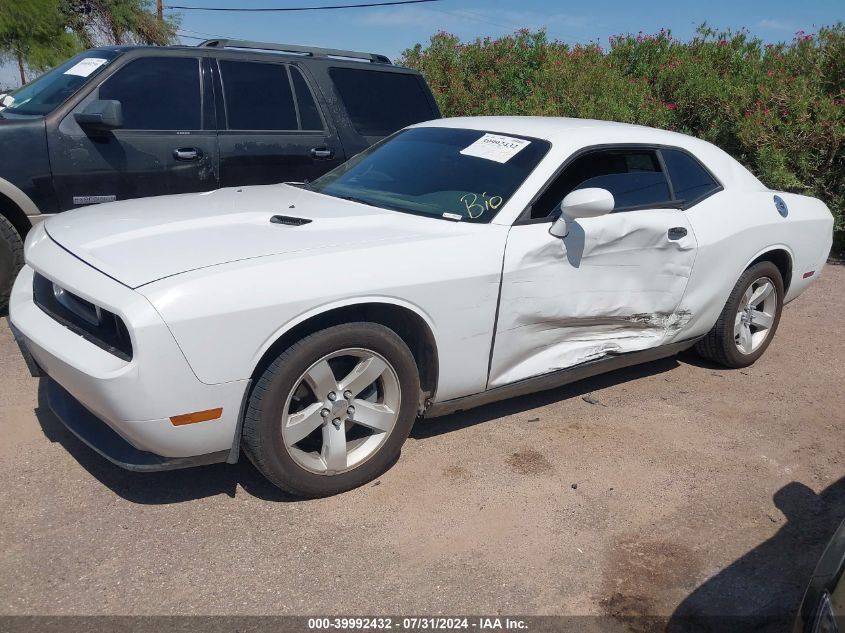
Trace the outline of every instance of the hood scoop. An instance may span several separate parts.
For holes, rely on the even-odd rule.
[[[282,215],[275,215],[270,218],[270,222],[274,224],[280,224],[290,226],[301,226],[312,222],[311,219]]]

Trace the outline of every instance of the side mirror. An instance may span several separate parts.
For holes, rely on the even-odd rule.
[[[121,128],[124,124],[121,102],[116,100],[96,100],[89,103],[82,112],[75,113],[74,118],[83,128],[88,128],[105,130]]]
[[[549,231],[551,235],[561,238],[566,237],[569,232],[570,225],[575,219],[597,217],[610,213],[614,209],[615,201],[613,195],[607,190],[599,188],[586,188],[570,192],[561,203],[561,215],[553,224]]]

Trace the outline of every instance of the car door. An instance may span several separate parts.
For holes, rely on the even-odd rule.
[[[81,100],[59,124],[55,134],[49,135],[49,150],[55,188],[62,210],[93,203],[166,194],[206,191],[217,188],[217,144],[213,110],[203,109],[202,76],[200,58],[193,56],[152,56],[133,59],[118,69]],[[121,128],[110,130],[83,129],[73,116],[95,99],[120,101],[124,121]]]
[[[219,135],[221,186],[253,185],[312,180],[342,163],[346,157],[332,125],[322,114],[311,89],[301,70],[290,64],[271,61],[221,59],[217,61],[222,84],[223,118]]]
[[[669,333],[681,328],[689,316],[677,311],[693,266],[697,243],[679,202],[674,197],[659,154],[654,148],[604,148],[583,153],[571,160],[533,204],[530,215],[510,228],[505,252],[500,302],[488,387],[495,387],[614,354],[636,351],[659,346]],[[615,198],[614,212],[605,216],[576,220],[566,238],[550,236],[549,227],[562,199],[572,190],[596,186],[611,191]]]

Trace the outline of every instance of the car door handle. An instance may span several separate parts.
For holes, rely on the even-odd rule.
[[[334,154],[332,150],[328,148],[324,147],[317,147],[311,149],[311,154],[313,158],[323,160],[327,160],[333,158]]]
[[[668,229],[668,240],[677,240],[681,239],[687,235],[687,229],[683,227],[673,227]]]
[[[193,161],[198,159],[202,156],[202,152],[196,148],[178,148],[173,150],[173,155],[176,160],[181,161]]]

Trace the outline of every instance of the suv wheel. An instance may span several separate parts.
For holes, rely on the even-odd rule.
[[[23,242],[19,233],[7,218],[0,216],[0,313],[5,313],[8,308],[9,297],[16,275],[23,265],[24,261],[23,248]]]
[[[395,461],[416,417],[419,395],[419,378],[413,355],[399,336],[387,327],[370,323],[350,323],[325,329],[304,338],[280,354],[263,373],[251,394],[244,421],[243,441],[244,451],[260,471],[275,485],[298,496],[316,497],[334,494],[362,485],[380,475]]]
[[[717,322],[708,334],[696,344],[696,351],[702,356],[727,367],[736,368],[749,366],[761,357],[772,340],[779,323],[783,304],[784,290],[783,282],[779,269],[771,262],[765,261],[754,265],[745,271],[736,284]]]

